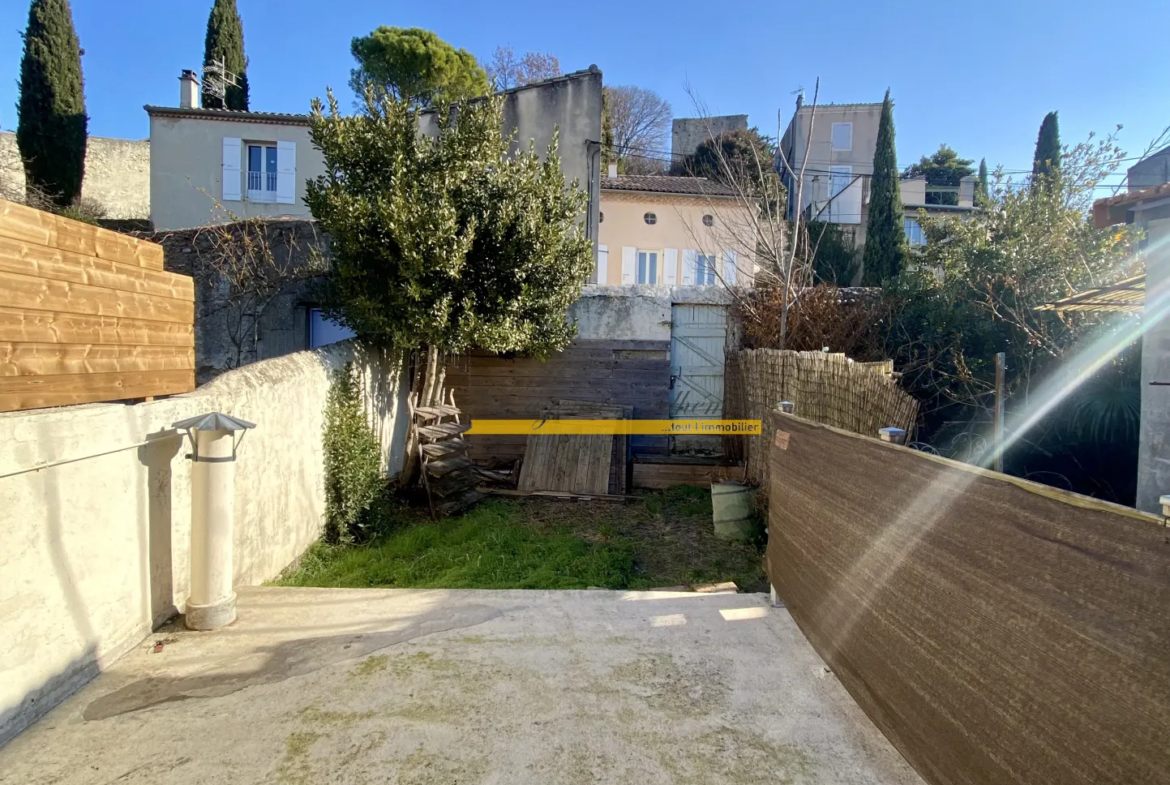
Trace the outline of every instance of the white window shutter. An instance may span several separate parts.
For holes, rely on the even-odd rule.
[[[737,285],[737,276],[738,272],[737,265],[737,251],[725,251],[723,254],[723,281],[728,287]]]
[[[296,200],[296,143],[289,141],[277,141],[277,187],[276,202],[284,204],[294,204]]]
[[[608,285],[608,251],[606,245],[598,245],[598,249],[596,269],[596,283],[599,285]]]
[[[636,253],[636,248],[632,247],[622,247],[622,261],[621,282],[623,285],[635,283]]]
[[[677,271],[678,249],[670,248],[664,249],[664,268],[663,283],[669,286],[673,286],[677,284]]]
[[[243,154],[242,149],[242,140],[238,138],[223,138],[222,173],[221,171],[222,191],[221,198],[225,201],[241,201],[242,176],[241,171]]]
[[[682,266],[681,285],[695,285],[695,273],[697,257],[697,252],[692,249],[684,249],[682,257],[683,262]]]

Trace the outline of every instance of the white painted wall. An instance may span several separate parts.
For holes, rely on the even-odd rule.
[[[400,368],[389,355],[359,353],[351,341],[260,362],[226,373],[191,394],[139,405],[99,404],[0,415],[0,675],[0,744],[21,730],[138,642],[162,621],[183,609],[189,587],[190,479],[189,447],[169,426],[182,418],[217,410],[257,423],[240,445],[235,486],[235,585],[254,585],[275,577],[320,536],[324,506],[322,444],[323,414],[332,371],[351,359],[362,372],[367,409],[392,473],[401,470],[408,415],[404,389],[398,385]],[[24,471],[42,464],[74,458],[83,459],[35,471]]]

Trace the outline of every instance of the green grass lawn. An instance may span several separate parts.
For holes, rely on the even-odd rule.
[[[465,515],[433,522],[416,510],[399,507],[383,514],[383,535],[366,545],[334,546],[317,543],[302,559],[298,567],[275,583],[282,586],[527,589],[582,589],[591,586],[614,589],[638,589],[733,580],[744,591],[766,590],[759,551],[756,546],[724,542],[713,537],[709,491],[680,485],[662,492],[646,492],[634,503],[568,501],[547,498],[487,499]]]

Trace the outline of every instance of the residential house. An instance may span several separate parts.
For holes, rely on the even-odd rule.
[[[268,235],[287,245],[273,250],[277,259],[306,260],[306,243],[320,241],[304,201],[307,181],[325,173],[321,153],[310,143],[308,115],[200,108],[200,84],[194,71],[182,72],[178,107],[145,106],[150,119],[150,210],[154,227],[167,251],[167,267],[196,277],[197,333],[196,351],[200,382],[242,362],[252,362],[334,342],[348,335],[324,319],[312,299],[312,288],[304,280],[291,284],[263,312],[244,358],[230,357],[233,342],[224,337],[224,326],[236,313],[225,303],[228,293],[219,278],[205,278],[197,267],[199,227],[246,218],[284,219],[269,226]],[[588,237],[596,244],[598,222],[602,76],[596,66],[504,92],[504,127],[513,137],[516,150],[532,144],[543,154],[556,134],[562,170],[567,182],[576,181],[590,196],[582,220]],[[423,133],[433,133],[438,117],[426,112],[419,122]]]
[[[596,271],[591,283],[604,285],[713,286],[742,286],[752,284],[756,270],[754,260],[755,235],[749,206],[731,187],[705,178],[617,174],[613,164],[601,184],[599,239]]]
[[[324,173],[324,161],[309,139],[309,115],[200,108],[200,84],[194,71],[184,71],[180,77],[179,107],[145,106],[150,117],[151,217],[156,231],[183,229],[227,221],[230,217],[310,217],[304,198],[306,181]],[[600,148],[601,72],[595,67],[505,91],[504,126],[515,134],[517,148],[533,143],[539,153],[547,150],[555,133],[559,133],[559,152],[566,181],[576,180],[591,195],[586,227],[590,237],[596,237],[597,184]],[[424,133],[434,129],[436,117],[430,112],[421,119]]]
[[[1081,293],[1052,305],[1058,310],[1121,311],[1140,311],[1143,321],[1140,421],[1136,507],[1140,510],[1158,513],[1162,511],[1160,497],[1170,493],[1170,320],[1165,319],[1170,308],[1170,181],[1097,201],[1093,207],[1094,224],[1099,228],[1120,224],[1136,224],[1145,230],[1141,253],[1145,261],[1145,278],[1127,280],[1113,286]],[[1154,158],[1164,159],[1163,151]]]
[[[839,224],[850,228],[855,247],[859,250],[864,247],[874,158],[882,103],[825,104],[814,107],[804,104],[803,96],[798,96],[796,111],[781,139],[780,148],[790,167],[780,162],[781,176],[789,195],[789,220],[794,219],[799,209],[807,219]],[[931,186],[922,178],[902,179],[900,187],[905,214],[904,228],[911,247],[923,245],[926,239],[915,215],[920,208],[932,216],[962,214],[974,209],[975,178],[969,176],[958,186]],[[927,194],[957,191],[957,205],[943,205]],[[804,175],[799,208],[796,202],[797,178],[803,166]]]
[[[959,186],[936,186],[928,185],[924,176],[916,178],[903,178],[900,182],[900,192],[904,213],[904,229],[911,248],[921,247],[926,244],[926,237],[918,219],[920,210],[928,217],[949,217],[960,216],[974,210],[975,177],[963,177]],[[937,199],[930,199],[931,193],[957,193],[957,204],[940,204]],[[863,207],[868,208],[868,179],[867,180]],[[867,209],[864,210],[868,219]]]
[[[1127,183],[1129,191],[1141,190],[1170,182],[1170,146],[1169,146],[1146,157],[1127,170]]]
[[[306,181],[324,173],[324,164],[319,152],[310,144],[308,115],[200,108],[200,83],[194,71],[184,71],[180,77],[179,107],[145,106],[150,119],[150,216],[156,231],[177,230],[224,222],[235,218],[272,217],[309,218],[309,211],[304,202]]]

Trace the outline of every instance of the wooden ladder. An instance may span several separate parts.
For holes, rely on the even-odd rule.
[[[412,407],[412,426],[419,453],[421,479],[426,491],[431,517],[435,519],[451,515],[468,508],[484,497],[476,489],[477,480],[472,462],[466,453],[470,445],[462,436],[471,428],[470,422],[461,423],[462,412],[455,406],[452,393],[449,404],[427,407]]]

